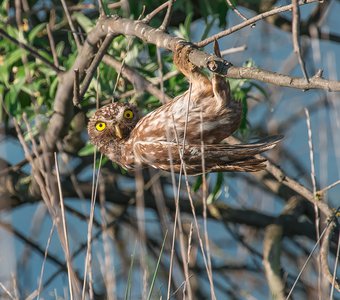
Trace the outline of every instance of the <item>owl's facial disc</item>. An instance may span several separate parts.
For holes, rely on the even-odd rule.
[[[89,135],[91,142],[103,150],[107,148],[108,150],[114,144],[122,145],[125,140],[129,138],[131,132],[136,125],[139,119],[138,109],[134,105],[127,103],[121,103],[115,102],[102,107],[96,111],[89,121],[88,128]]]

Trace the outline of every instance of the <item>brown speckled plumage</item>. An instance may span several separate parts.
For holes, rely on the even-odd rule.
[[[281,137],[271,137],[253,144],[241,145],[230,145],[221,143],[221,141],[232,134],[240,125],[242,110],[240,102],[233,100],[230,96],[229,83],[223,78],[214,74],[211,81],[194,66],[189,63],[188,58],[190,46],[178,45],[177,50],[174,54],[174,62],[179,70],[189,79],[192,87],[188,91],[140,119],[136,107],[130,104],[114,103],[105,106],[96,111],[89,121],[88,130],[91,142],[98,147],[100,151],[113,161],[128,169],[133,169],[137,163],[168,171],[172,169],[176,172],[180,171],[181,162],[179,150],[183,150],[183,157],[188,175],[202,173],[202,156],[204,155],[205,172],[224,171],[257,171],[265,168],[265,159],[255,158],[256,155],[274,147],[279,141]],[[99,132],[96,128],[97,122],[105,122],[106,128]],[[123,113],[127,110],[131,110],[134,115],[132,119],[126,119]],[[118,137],[115,129],[118,124],[122,134]],[[186,145],[182,148],[184,136]],[[186,132],[185,127],[187,117],[188,119]],[[204,145],[202,154],[202,140]]]

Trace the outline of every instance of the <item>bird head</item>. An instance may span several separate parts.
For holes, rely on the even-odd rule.
[[[91,143],[98,147],[102,152],[106,152],[106,148],[123,142],[128,139],[131,132],[138,122],[139,118],[137,107],[132,104],[126,103],[119,103],[115,102],[104,106],[97,110],[90,119],[88,125],[88,132]]]

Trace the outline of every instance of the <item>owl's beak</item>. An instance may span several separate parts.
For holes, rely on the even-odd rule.
[[[116,137],[118,137],[120,139],[124,138],[123,137],[122,132],[118,124],[117,123],[114,127],[115,129],[115,133]]]

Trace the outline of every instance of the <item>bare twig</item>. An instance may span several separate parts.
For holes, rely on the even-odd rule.
[[[230,66],[227,72],[227,77],[239,79],[253,79],[272,84],[279,86],[294,88],[303,90],[316,89],[323,89],[327,91],[340,91],[340,82],[338,81],[324,79],[316,75],[310,78],[308,83],[304,78],[293,77],[257,68],[238,67]]]
[[[82,297],[81,299],[85,300],[86,285],[86,281],[88,274],[91,269],[91,264],[90,266],[91,261],[92,237],[92,232],[94,216],[95,204],[96,201],[98,188],[100,171],[101,169],[102,155],[100,155],[99,166],[97,172],[95,172],[96,156],[94,155],[93,171],[92,184],[92,192],[91,201],[90,218],[88,223],[87,240],[87,244],[85,262],[84,273],[84,277],[82,293]],[[89,289],[92,289],[91,285]]]
[[[73,102],[74,106],[79,107],[80,103],[79,98],[80,100],[80,84],[79,73],[79,69],[75,69],[74,72],[75,73],[74,80],[73,98]]]
[[[83,98],[89,86],[93,76],[99,64],[102,60],[102,59],[111,43],[113,38],[115,36],[109,33],[105,38],[97,53],[90,66],[86,71],[86,75],[83,81],[79,95],[80,102]]]
[[[268,284],[273,298],[279,300],[285,299],[284,291],[285,287],[281,277],[281,266],[280,262],[281,252],[281,244],[283,232],[281,226],[277,224],[272,224],[266,228],[265,233],[263,245],[263,262],[267,279]]]
[[[311,173],[311,179],[313,191],[314,196],[316,196],[317,189],[316,186],[315,166],[314,161],[314,155],[312,137],[312,132],[310,118],[309,112],[307,108],[305,108],[306,120],[308,132],[308,144],[310,152]]]
[[[47,23],[46,27],[49,41],[52,54],[54,63],[55,66],[59,68],[59,66],[57,54],[54,40],[53,35],[51,31],[50,25],[51,24]]]
[[[340,180],[338,180],[333,183],[324,188],[319,191],[318,190],[318,194],[322,194],[321,195],[323,194],[337,185],[340,184]]]
[[[75,28],[70,14],[66,3],[65,0],[60,0],[62,4],[65,14],[71,30],[75,41],[77,46],[77,49],[80,50],[81,46],[81,44],[79,38],[77,34],[77,30]]]
[[[161,98],[159,98],[162,104],[165,104],[167,102],[165,98],[164,86],[163,71],[163,65],[161,55],[161,51],[157,46],[157,52],[156,50],[158,66],[158,70],[160,82],[160,86]]]
[[[159,30],[164,31],[166,30],[170,22],[174,0],[169,0],[168,3],[167,11],[162,23],[160,27],[159,26]]]
[[[118,61],[112,57],[108,55],[104,55],[103,62],[114,68],[124,77],[132,83],[137,91],[141,91],[145,90],[147,91],[158,99],[164,99],[165,102],[170,102],[171,98],[160,90],[149,81],[132,68]]]
[[[21,30],[22,24],[22,13],[21,2],[20,0],[16,0],[14,1],[15,7],[15,14],[17,26],[19,29],[20,30]]]
[[[340,231],[339,229],[338,236],[338,241],[337,250],[335,255],[335,259],[333,275],[332,287],[331,290],[330,297],[329,299],[331,300],[335,298],[333,298],[335,285],[336,282],[335,282],[337,274],[338,262],[339,262],[340,250]]]
[[[38,53],[38,50],[35,49],[31,46],[29,46],[19,41],[11,36],[7,33],[1,28],[0,29],[0,36],[7,39],[21,48],[27,51],[28,51],[29,54],[43,62],[45,65],[49,67],[56,72],[59,73],[63,72],[62,70],[48,60],[43,56]]]
[[[2,288],[9,298],[14,300],[16,299],[10,292],[3,283],[0,282],[0,287]]]
[[[167,7],[169,6],[169,4],[170,0],[166,2],[161,5],[153,11],[145,16],[141,21],[147,24],[153,19],[156,15]]]
[[[331,225],[333,221],[334,215],[333,215],[332,219],[330,219],[327,225],[322,232],[319,239],[317,241],[311,251],[308,257],[302,267],[299,273],[290,290],[286,298],[286,300],[288,300],[290,297],[292,293],[302,274],[310,260],[317,247],[318,247],[321,241],[325,234],[332,225]],[[332,279],[333,281],[333,278]]]
[[[104,8],[102,0],[97,0],[99,9],[99,12],[100,16],[104,16],[105,14]]]
[[[241,19],[245,21],[249,19],[243,15],[234,5],[231,1],[232,0],[226,0],[226,1],[229,6]]]
[[[239,30],[250,25],[254,24],[258,21],[279,13],[291,10],[293,6],[291,3],[290,5],[282,6],[263,13],[256,16],[245,21],[226,30],[220,32],[204,40],[197,43],[196,42],[196,46],[200,48],[205,46],[217,39],[219,39],[223,37]],[[313,3],[311,2],[316,2],[319,0],[300,0],[299,3],[300,6],[306,4]]]
[[[223,56],[236,53],[241,52],[247,50],[247,45],[242,45],[242,46],[230,48],[225,50],[221,51],[221,56]]]
[[[58,163],[57,155],[58,154],[54,153],[55,164],[57,179],[58,186],[59,196],[61,211],[61,216],[63,228],[64,239],[65,243],[65,247],[66,261],[68,273],[68,280],[70,296],[70,299],[73,300],[73,294],[72,275],[71,258],[69,248],[66,219],[64,207],[64,201],[62,193],[60,177]]]
[[[294,51],[296,54],[298,58],[299,63],[304,76],[307,82],[309,81],[308,76],[306,69],[304,60],[303,60],[301,51],[300,42],[300,17],[299,0],[292,0],[292,6],[293,4],[292,12],[293,16],[292,17],[292,31],[293,45]]]
[[[39,282],[37,292],[37,300],[41,299],[40,298],[40,294],[42,290],[42,284],[43,276],[45,268],[46,258],[47,260],[48,251],[52,238],[52,237],[54,230],[55,226],[55,222],[53,221],[48,239],[46,244],[44,257],[43,262],[41,268],[39,279]]]
[[[310,155],[311,173],[311,177],[312,185],[313,189],[314,201],[318,201],[316,193],[317,188],[316,187],[316,182],[314,158],[314,155],[312,139],[312,132],[310,118],[309,112],[307,108],[305,108],[306,119],[308,132],[308,142]],[[314,204],[315,219],[316,239],[319,240],[320,238],[320,219],[319,210],[316,204]],[[317,259],[318,263],[318,291],[319,297],[321,294],[321,260],[320,255]]]
[[[173,77],[179,74],[179,71],[178,70],[174,70],[169,72],[164,75],[163,76],[162,80],[159,77],[155,77],[149,78],[146,79],[152,83],[152,84],[157,85],[155,84],[159,84],[162,82],[160,81],[164,81],[168,80]]]

